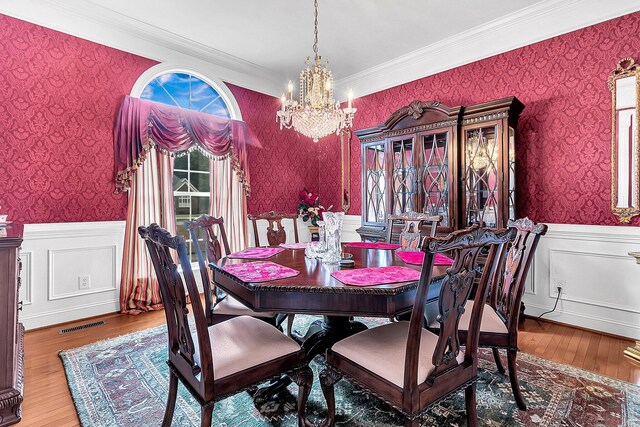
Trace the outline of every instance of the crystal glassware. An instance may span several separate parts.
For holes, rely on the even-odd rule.
[[[326,251],[323,257],[323,264],[336,264],[340,262],[341,258],[341,239],[342,225],[344,217],[344,212],[324,212],[323,217],[324,217],[326,238]]]
[[[305,256],[310,259],[315,259],[317,256],[317,242],[309,242],[305,249]]]
[[[318,230],[319,238],[317,250],[318,254],[323,254],[326,250],[326,237],[325,222],[323,221],[319,221],[317,222],[318,226]]]

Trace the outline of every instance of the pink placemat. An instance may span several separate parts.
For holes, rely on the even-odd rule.
[[[388,267],[366,268],[351,270],[342,270],[331,273],[332,276],[344,284],[356,286],[370,286],[393,283],[417,281],[420,277],[420,272],[408,267],[394,266],[386,266]]]
[[[248,248],[239,252],[233,253],[228,256],[228,258],[245,259],[263,259],[268,258],[277,254],[285,250],[281,248],[261,247],[257,247],[255,248]]]
[[[424,252],[420,251],[397,251],[396,253],[405,263],[412,264],[421,265],[424,260]],[[452,265],[454,260],[450,258],[441,254],[435,254],[434,265]]]
[[[299,243],[293,243],[287,244],[283,243],[279,245],[282,248],[295,250],[298,249],[306,249],[306,247],[311,243],[309,242],[303,242]]]
[[[282,279],[297,276],[299,271],[268,261],[256,261],[254,262],[250,262],[234,264],[230,264],[223,266],[223,270],[231,274],[244,282],[251,283]]]
[[[383,242],[352,242],[345,245],[346,247],[361,248],[371,249],[390,250],[394,250],[399,248],[402,246],[395,244],[391,244]]]

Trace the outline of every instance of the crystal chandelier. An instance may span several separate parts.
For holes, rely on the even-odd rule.
[[[311,138],[316,142],[322,137],[334,132],[338,135],[343,131],[351,127],[356,108],[352,108],[352,93],[349,92],[348,104],[347,108],[341,109],[340,104],[333,99],[333,77],[331,72],[318,54],[318,0],[314,0],[314,42],[313,46],[314,56],[313,63],[308,56],[304,67],[300,74],[300,94],[299,101],[293,100],[293,84],[290,80],[288,87],[288,97],[282,94],[282,107],[276,114],[276,121],[280,123],[280,130],[284,127],[288,129],[292,127],[298,132]]]

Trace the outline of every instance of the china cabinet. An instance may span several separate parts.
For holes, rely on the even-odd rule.
[[[385,225],[389,215],[411,211],[443,216],[437,232],[445,233],[477,223],[492,227],[505,227],[508,219],[515,218],[515,151],[517,122],[524,105],[514,96],[471,106],[450,108],[434,101],[427,102],[415,101],[395,112],[382,124],[355,132],[361,143],[362,165],[362,226],[357,230],[363,240],[382,240],[386,237]]]

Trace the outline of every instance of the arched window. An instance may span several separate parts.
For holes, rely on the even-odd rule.
[[[138,96],[143,99],[178,107],[228,118],[238,118],[237,107],[234,102],[228,102],[232,98],[229,92],[208,79],[189,71],[170,69],[154,73],[154,67],[141,76],[132,92],[132,96]],[[189,233],[183,226],[184,221],[210,212],[210,177],[211,173],[209,159],[197,149],[186,153],[177,154],[174,162],[173,183],[174,206],[176,218],[176,228],[177,232],[187,238],[191,255],[192,262],[196,261],[194,248],[189,238]]]

